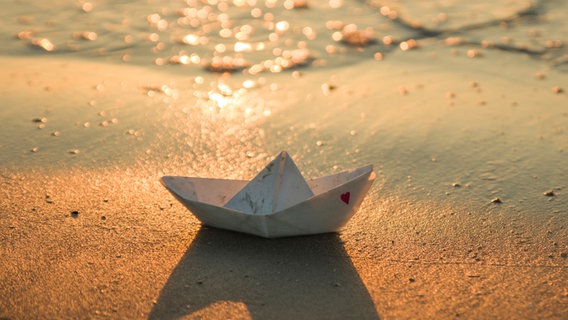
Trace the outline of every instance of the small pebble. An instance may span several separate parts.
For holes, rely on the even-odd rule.
[[[322,92],[323,94],[327,96],[328,95],[333,91],[337,89],[337,86],[332,84],[326,83],[325,83],[321,86]]]
[[[552,92],[558,94],[563,93],[564,91],[561,87],[555,86],[552,88]]]
[[[71,215],[72,217],[77,218],[79,214],[79,211],[73,210],[75,211],[71,211]]]
[[[497,197],[497,198],[492,199],[491,202],[492,203],[502,203],[502,200],[501,199]]]
[[[545,192],[542,194],[549,197],[555,196],[555,194],[553,190],[550,190]]]
[[[467,51],[467,56],[470,58],[477,58],[482,56],[482,53],[480,51],[473,49],[471,49]]]
[[[36,123],[46,123],[48,121],[46,117],[36,117],[38,118],[33,118],[32,121]]]

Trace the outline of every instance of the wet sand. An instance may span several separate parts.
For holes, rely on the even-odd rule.
[[[344,46],[338,56],[328,56],[329,65],[320,64],[278,73],[220,75],[189,68],[143,66],[146,56],[133,54],[149,48],[134,41],[131,64],[93,59],[89,47],[75,55],[22,54],[16,45],[0,58],[1,78],[0,184],[0,317],[15,319],[43,318],[260,319],[447,319],[451,318],[562,319],[568,314],[568,172],[568,115],[567,76],[559,49],[525,38],[532,18],[548,7],[543,36],[556,39],[560,14],[553,4],[518,3],[492,8],[492,16],[469,16],[466,25],[455,19],[444,28],[430,22],[440,17],[433,8],[402,6],[397,26],[423,22],[414,29],[392,29],[401,37],[412,32],[421,47],[403,52],[396,47],[385,50],[381,60],[372,51]],[[163,174],[250,179],[280,150],[289,151],[306,177],[315,177],[372,162],[379,176],[358,213],[340,233],[268,240],[202,226],[158,181]],[[497,20],[508,20],[520,40],[495,47],[481,47],[480,41],[505,32]],[[459,45],[447,45],[443,32],[466,30]],[[324,9],[314,6],[300,21],[312,18]],[[48,23],[46,33],[57,40],[61,32]],[[372,21],[372,16],[362,14],[359,21]],[[118,28],[134,29],[141,27],[135,23]]]
[[[327,96],[318,89],[330,73],[310,75],[293,82],[280,81],[281,90],[266,93],[266,100],[295,92],[290,104],[303,100],[330,115],[342,114],[341,120],[302,124],[301,116],[285,104],[274,109],[273,115],[296,125],[300,134],[285,134],[288,123],[268,120],[246,124],[225,117],[210,125],[218,132],[231,128],[264,130],[263,146],[229,149],[230,144],[241,137],[223,135],[223,154],[216,162],[196,156],[186,159],[157,152],[185,142],[186,136],[152,136],[133,144],[129,152],[118,152],[111,165],[88,156],[106,143],[131,137],[127,130],[137,117],[126,108],[117,113],[119,129],[99,126],[90,129],[111,129],[104,141],[78,154],[70,154],[62,147],[44,156],[63,159],[60,165],[33,166],[33,157],[52,151],[25,152],[32,165],[26,170],[14,165],[2,170],[2,295],[1,316],[12,318],[106,317],[115,318],[350,318],[561,318],[566,314],[567,246],[565,183],[565,97],[549,90],[556,78],[543,83],[526,76],[526,84],[501,78],[493,80],[478,69],[472,72],[464,62],[462,73],[445,74],[429,65],[424,69],[394,60],[377,68],[390,76],[360,83],[338,82],[336,91]],[[378,166],[379,178],[359,212],[340,234],[268,240],[201,227],[198,221],[157,182],[164,173],[251,178],[267,157],[258,150],[277,150],[286,146],[299,156],[298,164],[308,177],[369,162]],[[55,67],[63,62],[46,60],[35,71],[55,85],[70,75]],[[108,88],[110,96],[153,84],[149,81],[122,78],[123,86]],[[26,60],[11,59],[15,74],[7,89],[33,78],[20,71]],[[48,138],[64,140],[66,130],[82,128],[73,120],[67,129],[63,120],[55,122],[56,108],[46,125],[61,125],[62,136]],[[37,129],[29,117],[17,116],[28,126],[27,133],[48,135],[48,128]],[[385,108],[378,114],[389,114],[388,119],[369,119],[373,108]],[[43,85],[25,91],[32,96],[44,95]],[[87,84],[73,93],[81,96],[95,89]],[[394,107],[384,101],[394,101],[396,96],[410,101]],[[157,120],[144,128],[163,128],[163,122]],[[498,94],[504,87],[513,88],[515,95]],[[534,111],[532,100],[549,107]],[[339,126],[349,117],[353,117],[353,126]],[[475,80],[484,91],[476,92],[470,82]],[[118,69],[98,67],[104,75]],[[400,84],[409,88],[407,93],[399,93]],[[410,81],[405,68],[416,72]],[[481,106],[472,96],[488,101]],[[352,70],[337,78],[347,80]],[[21,91],[5,90],[9,97]],[[132,74],[136,69],[127,68],[123,74]],[[57,98],[57,89],[46,94]],[[550,188],[555,196],[543,195]],[[73,71],[75,62],[65,62]],[[503,203],[490,202],[499,196]],[[260,152],[252,158],[247,151]],[[428,81],[434,74],[438,82]],[[369,129],[374,133],[360,137]],[[445,96],[450,90],[456,97]]]

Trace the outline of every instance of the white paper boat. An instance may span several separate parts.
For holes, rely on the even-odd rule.
[[[251,181],[170,176],[165,176],[161,179],[166,188],[198,218],[204,225],[246,233],[268,238],[282,237],[334,232],[343,227],[359,207],[372,184],[376,176],[371,165],[306,181],[292,160],[286,152],[282,152],[271,162]]]

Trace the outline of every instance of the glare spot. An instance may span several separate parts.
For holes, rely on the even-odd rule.
[[[215,47],[215,51],[220,53],[224,53],[226,50],[226,46],[223,44],[217,44]]]
[[[198,35],[194,34],[188,34],[182,38],[182,42],[188,45],[191,45],[196,46],[200,44],[200,38]]]
[[[158,22],[161,18],[159,14],[152,14],[147,17],[147,21],[152,24],[154,24],[158,23]]]
[[[288,30],[290,26],[288,21],[280,21],[276,23],[275,27],[277,32],[282,33]]]
[[[283,5],[285,9],[289,10],[296,9],[307,9],[309,6],[306,0],[286,0]]]
[[[160,31],[164,31],[166,30],[168,26],[168,22],[167,21],[162,19],[163,20],[158,21],[157,25],[156,23],[156,28]]]
[[[402,51],[408,51],[408,50],[416,48],[418,45],[417,41],[413,39],[409,39],[409,40],[401,42],[399,46]]]
[[[336,41],[340,41],[344,43],[349,45],[361,47],[366,46],[375,42],[375,38],[374,31],[370,28],[359,30],[355,24],[349,24],[344,26],[341,32],[342,33],[336,32],[332,34],[332,38]]]
[[[241,70],[248,67],[249,63],[241,57],[235,57],[227,56],[219,57],[219,56],[213,58],[208,64],[207,62],[205,66],[209,71],[221,73],[225,72],[233,72]]]
[[[86,3],[83,3],[81,8],[83,12],[87,13],[91,12],[94,8],[93,4],[89,2],[84,2]]]
[[[237,52],[245,52],[252,51],[252,46],[250,43],[240,42],[236,42],[234,45],[234,51]]]
[[[153,42],[157,42],[159,39],[159,35],[156,33],[150,33],[152,34],[148,34],[146,37],[147,40]]]
[[[33,39],[31,43],[32,45],[40,48],[46,51],[50,52],[55,50],[55,46],[49,39],[45,38],[40,38],[42,39]]]
[[[380,8],[380,11],[381,15],[382,15],[389,18],[389,19],[394,20],[398,18],[398,13],[390,8],[386,6],[384,6]]]
[[[330,20],[326,22],[326,28],[330,30],[341,30],[343,27],[343,22],[338,20]]]
[[[338,42],[342,40],[343,37],[341,32],[337,31],[332,34],[332,38],[333,40]]]
[[[242,84],[243,87],[247,89],[250,89],[258,86],[258,83],[256,81],[252,80],[245,80]]]
[[[167,61],[171,64],[181,64],[186,65],[190,63],[190,57],[186,55],[175,55],[177,56],[173,56]]]
[[[343,6],[343,0],[330,0],[329,2],[329,6],[334,9],[335,9],[339,8]]]
[[[337,47],[333,45],[328,45],[325,47],[325,51],[329,54],[333,54],[337,53]]]
[[[314,40],[316,37],[316,32],[310,27],[304,27],[302,30],[303,34],[305,35],[307,39],[312,40]]]
[[[94,32],[84,32],[81,34],[81,38],[85,40],[88,40],[93,41],[97,39],[97,34]]]
[[[233,33],[230,29],[226,28],[224,28],[219,31],[219,35],[223,38],[230,38],[233,34]]]
[[[255,8],[251,10],[251,16],[255,18],[260,18],[262,15],[262,10],[259,8]]]

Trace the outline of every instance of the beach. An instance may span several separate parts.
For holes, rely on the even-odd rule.
[[[1,91],[0,168],[0,318],[221,319],[563,319],[568,313],[568,172],[568,86],[565,5],[559,1],[439,2],[416,4],[404,1],[332,2],[276,1],[178,1],[53,3],[8,1],[0,26],[4,48],[0,50]],[[169,175],[251,180],[277,153],[287,150],[305,177],[312,178],[372,163],[378,177],[354,218],[338,233],[276,239],[265,239],[204,226],[163,187],[159,178]]]

